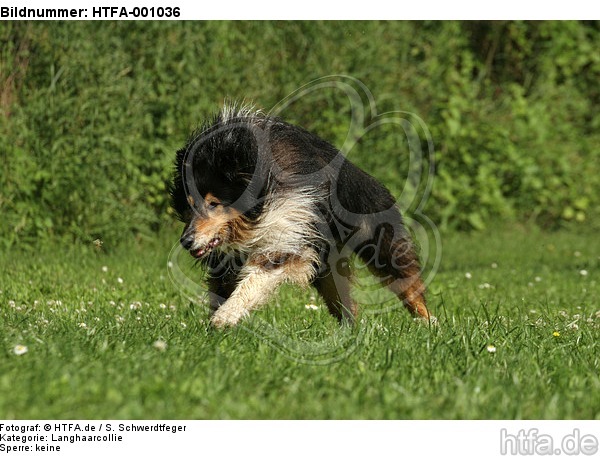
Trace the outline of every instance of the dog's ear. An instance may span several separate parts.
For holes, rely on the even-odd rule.
[[[185,180],[185,169],[184,171],[186,152],[186,148],[183,148],[177,151],[173,171],[170,182],[168,184],[168,189],[170,196],[170,200],[171,206],[174,211],[177,218],[181,221],[187,220],[189,213],[189,204],[187,201],[187,196]]]

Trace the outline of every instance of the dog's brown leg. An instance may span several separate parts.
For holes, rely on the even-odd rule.
[[[364,248],[358,253],[367,264],[374,275],[380,278],[385,285],[402,301],[404,305],[414,316],[428,320],[435,321],[435,317],[433,317],[427,308],[424,295],[425,291],[425,286],[420,276],[420,265],[413,245],[407,234],[395,237],[392,229],[384,229],[378,232],[378,237],[363,245],[369,248]],[[396,227],[396,233],[402,233],[404,229]]]
[[[421,279],[420,270],[420,266],[416,252],[412,242],[408,237],[401,237],[394,240],[391,244],[389,262],[392,266],[390,270],[392,277],[387,287],[403,301],[404,305],[414,316],[422,318],[426,320],[435,320],[427,308],[424,294],[425,292],[425,286]]]
[[[409,310],[412,315],[428,320],[434,318],[427,309],[426,302],[424,295],[425,287],[419,275],[419,270],[418,268],[404,278],[390,279],[387,284],[388,288],[402,300],[405,307]]]

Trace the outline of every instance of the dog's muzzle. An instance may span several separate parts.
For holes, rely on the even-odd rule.
[[[189,232],[188,228],[181,237],[180,242],[183,248],[189,251],[192,256],[196,258],[200,258],[215,248],[222,244],[222,240],[219,236],[215,237],[208,242],[203,245],[199,247],[193,248],[196,243],[194,232]]]

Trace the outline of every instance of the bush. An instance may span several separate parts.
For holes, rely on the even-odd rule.
[[[481,229],[498,218],[521,221],[531,219],[548,228],[586,221],[597,215],[600,180],[594,164],[598,161],[599,125],[600,28],[597,23],[577,22],[339,22],[115,22],[0,23],[0,187],[0,209],[4,217],[0,237],[5,245],[59,237],[78,241],[107,240],[147,236],[171,221],[165,185],[171,175],[173,152],[182,145],[188,133],[227,98],[252,100],[267,110],[303,84],[329,74],[349,75],[363,82],[372,91],[380,112],[399,110],[413,112],[426,122],[436,147],[435,184],[425,212],[443,228]],[[352,159],[383,181],[400,197],[408,169],[408,144],[392,129],[383,128],[364,137],[350,153]],[[341,146],[347,137],[350,111],[344,95],[331,89],[308,94],[281,114]],[[425,191],[413,182],[412,192]]]

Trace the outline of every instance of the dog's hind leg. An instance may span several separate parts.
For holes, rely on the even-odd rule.
[[[420,271],[418,267],[417,268],[405,270],[402,276],[388,279],[386,284],[391,291],[398,296],[399,299],[403,301],[404,306],[415,316],[427,320],[433,320],[434,318],[429,311],[426,305],[426,301],[424,296],[425,286],[420,277]]]
[[[348,275],[334,275],[331,272],[323,277],[319,277],[312,283],[324,299],[330,313],[334,316],[341,322],[354,323],[357,312],[357,307],[350,295],[350,280]]]
[[[394,225],[390,224],[383,224],[376,229],[372,239],[363,243],[357,253],[368,266],[372,273],[381,279],[382,283],[388,287],[402,301],[404,305],[414,316],[433,321],[433,317],[427,308],[425,297],[425,287],[420,275],[420,267],[416,252],[408,234],[399,223]]]

